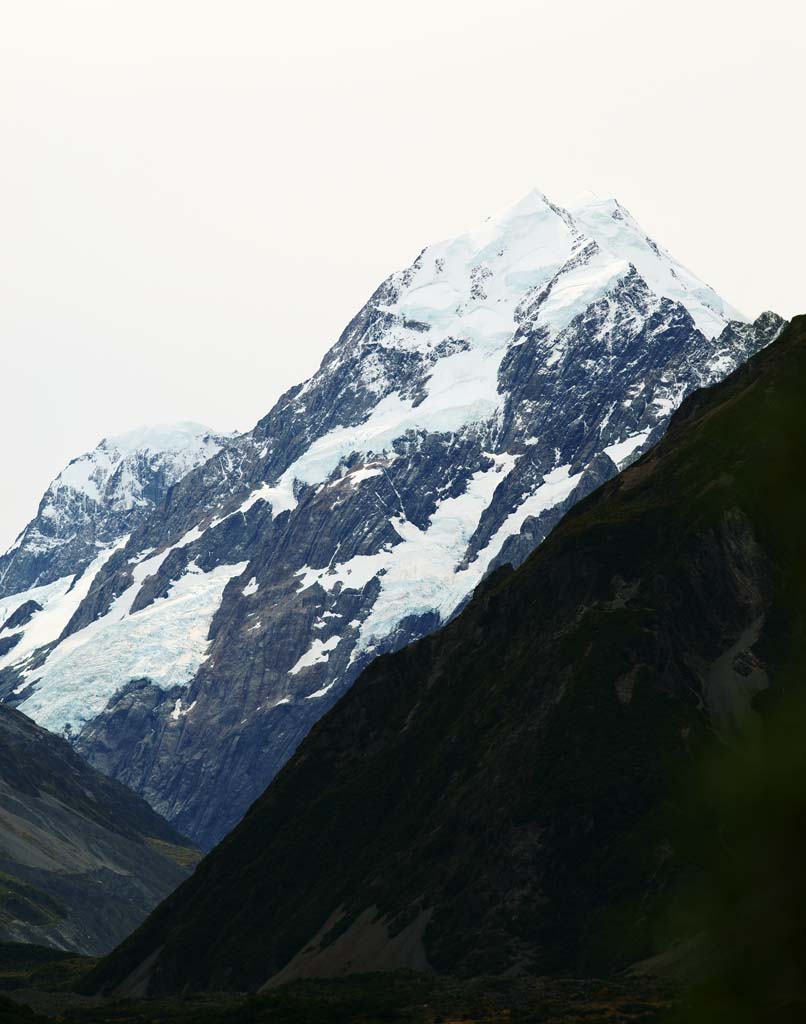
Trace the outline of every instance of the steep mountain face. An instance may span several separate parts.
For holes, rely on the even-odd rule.
[[[130,939],[103,963],[88,984],[91,990],[168,992],[210,988],[252,989],[301,976],[342,974],[404,966],[472,976],[516,971],[539,976],[614,970],[653,952],[659,910],[682,867],[673,837],[674,772],[713,742],[714,732],[728,742],[762,724],[753,699],[793,684],[801,687],[806,613],[806,541],[802,527],[804,504],[806,317],[800,317],[767,349],[723,383],[687,400],[660,445],[576,507],[517,572],[504,567],[486,581],[465,610],[442,630],[372,664],[316,728],[242,822]]]
[[[149,911],[187,876],[197,857],[196,849],[126,787],[100,774],[79,757],[66,741],[45,731],[19,712],[0,705],[0,939],[44,944],[95,955],[107,952],[135,928]]]
[[[73,460],[52,482],[42,498],[36,517],[26,526],[10,549],[0,557],[0,599],[82,573],[106,549],[136,528],[163,501],[169,488],[196,466],[210,459],[226,440],[198,424],[185,422],[148,427],[102,440],[96,448]]]
[[[372,659],[431,631],[454,615],[486,574],[504,563],[520,563],[574,504],[658,439],[685,394],[721,378],[777,335],[783,321],[769,313],[751,325],[653,242],[616,201],[599,201],[569,213],[534,193],[475,231],[425,249],[410,267],[385,281],[328,352],[316,376],[288,392],[251,433],[235,439],[171,490],[158,514],[150,515],[123,546],[86,571],[59,633],[0,655],[0,693],[51,730],[69,734],[93,764],[134,788],[179,828],[207,847],[220,839],[267,785],[317,719],[330,708]],[[15,595],[16,606],[48,596],[29,591]]]

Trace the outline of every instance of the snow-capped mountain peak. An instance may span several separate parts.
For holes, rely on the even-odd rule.
[[[427,247],[412,267],[396,276],[397,301],[387,308],[407,323],[412,323],[415,339],[423,336],[422,325],[428,326],[426,343],[432,348],[451,338],[458,338],[480,347],[500,347],[513,335],[517,307],[528,292],[546,285],[572,256],[578,233],[561,211],[551,205],[540,192],[533,191],[522,200],[470,232]]]
[[[387,290],[394,294],[378,307],[391,319],[393,328],[385,333],[382,344],[410,351],[426,351],[457,338],[474,347],[490,350],[503,347],[512,339],[523,298],[550,287],[554,293],[539,314],[543,326],[557,334],[577,315],[634,268],[654,294],[682,304],[706,338],[714,339],[730,321],[744,322],[746,318],[647,236],[627,210],[614,198],[593,198],[569,211],[552,203],[540,190],[534,189],[521,199],[488,219],[471,231],[427,246],[410,268],[391,277]]]
[[[144,435],[121,444],[135,448],[111,474],[112,439],[87,457],[86,476],[99,494],[59,506],[61,544],[75,521],[111,523],[123,495],[131,537],[80,529],[94,544],[80,551],[87,578],[46,592],[35,576],[6,603],[9,625],[0,624],[0,692],[49,729],[68,732],[94,763],[138,789],[186,833],[207,844],[221,837],[275,774],[307,731],[376,655],[409,642],[447,620],[488,573],[503,564],[521,562],[575,503],[654,443],[687,392],[718,380],[777,334],[782,321],[770,313],[749,325],[708,287],[653,242],[623,207],[611,200],[588,201],[568,212],[536,190],[471,231],[427,246],[410,266],[385,280],[346,328],[311,379],[288,392],[250,433],[234,439],[171,488],[169,501],[139,506],[145,488],[122,482],[129,468],[155,465]]]

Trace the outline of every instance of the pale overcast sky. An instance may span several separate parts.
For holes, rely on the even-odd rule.
[[[344,325],[387,273],[409,263],[426,243],[462,231],[537,185],[560,204],[587,190],[617,196],[653,236],[749,316],[770,307],[787,316],[805,310],[804,83],[806,16],[794,0],[758,2],[607,0],[524,2],[517,0],[346,0],[283,4],[253,0],[0,0],[0,434],[0,550],[32,515],[44,486],[68,460],[109,435],[148,422],[191,418],[221,429],[248,429],[291,384],[311,374]]]

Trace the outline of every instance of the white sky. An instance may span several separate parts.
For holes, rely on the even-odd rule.
[[[466,229],[536,185],[562,204],[585,190],[618,196],[651,234],[749,316],[770,307],[787,316],[806,309],[803,291],[806,12],[795,1],[678,0],[673,4],[626,0],[406,0],[310,0],[293,4],[255,0],[0,0],[0,550],[34,512],[44,486],[68,460],[109,435],[148,421],[195,419],[221,429],[248,429],[287,387],[310,374],[343,327],[387,273],[409,263],[425,244]]]

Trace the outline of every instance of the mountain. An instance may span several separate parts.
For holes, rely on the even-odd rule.
[[[188,473],[115,551],[105,550],[65,592],[18,591],[6,614],[32,614],[24,639],[0,657],[0,694],[47,728],[68,735],[95,767],[131,786],[183,832],[208,848],[232,828],[314,725],[373,658],[432,631],[455,615],[485,576],[503,563],[519,564],[575,504],[657,440],[686,393],[721,378],[776,336],[783,321],[771,313],[750,324],[653,241],[618,202],[603,199],[569,212],[535,192],[473,231],[425,249],[410,267],[387,278],[348,326],[311,379],[287,392],[252,432],[229,440],[207,462]],[[1,642],[21,634],[7,624]]]
[[[102,440],[95,449],[76,458],[53,480],[42,498],[36,517],[25,527],[9,550],[0,557],[0,598],[81,574],[114,544],[137,527],[163,501],[169,488],[196,466],[208,460],[225,441],[198,423],[182,422],[146,427]]]
[[[223,988],[250,990],[296,978],[408,967],[455,975],[525,974],[600,977],[654,952],[675,882],[686,871],[675,836],[676,773],[713,745],[715,732],[729,746],[762,725],[757,702],[802,681],[803,633],[806,620],[804,505],[806,317],[799,317],[777,341],[722,383],[688,398],[657,447],[577,506],[517,572],[503,567],[486,581],[463,612],[439,632],[375,661],[313,731],[241,823],[86,983],[89,990],[154,993]],[[751,878],[760,880],[770,866],[762,859]]]
[[[0,705],[0,940],[38,943],[95,955],[109,951],[138,925],[149,911],[185,878],[197,857],[196,850],[141,799],[117,782],[104,777],[79,757],[65,740],[52,735],[15,710]]]

